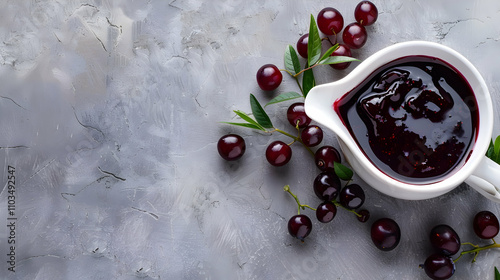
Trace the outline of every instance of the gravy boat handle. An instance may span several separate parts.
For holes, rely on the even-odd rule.
[[[500,203],[500,166],[485,156],[490,141],[493,128],[493,110],[490,95],[487,87],[479,72],[467,59],[454,50],[437,43],[421,41],[409,41],[395,44],[385,48],[368,57],[342,79],[331,83],[318,85],[312,88],[305,99],[305,112],[312,119],[334,132],[341,142],[341,147],[344,153],[349,152],[346,158],[356,172],[360,172],[359,176],[380,191],[394,197],[406,199],[424,199],[439,196],[449,191],[464,181],[470,186],[486,197],[493,201]],[[335,102],[353,90],[378,69],[384,65],[399,58],[413,55],[436,57],[445,61],[457,68],[466,78],[476,93],[476,98],[480,107],[480,129],[477,136],[474,151],[467,160],[469,168],[463,172],[459,171],[453,174],[452,178],[416,188],[408,184],[393,179],[388,176],[381,176],[379,171],[375,165],[369,163],[334,107]]]
[[[499,190],[497,186],[500,186],[500,165],[485,156],[484,158],[477,167],[471,176],[468,177],[465,181],[466,183],[484,196],[491,200],[496,202],[500,202],[500,194]]]

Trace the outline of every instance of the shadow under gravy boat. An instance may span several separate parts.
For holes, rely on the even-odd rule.
[[[450,48],[437,43],[422,41],[410,41],[392,45],[377,52],[358,65],[355,69],[342,79],[331,83],[319,85],[310,90],[305,100],[305,110],[308,116],[312,119],[333,131],[338,137],[340,147],[346,159],[359,177],[372,187],[383,193],[396,198],[414,200],[433,198],[448,192],[465,182],[486,197],[496,202],[500,202],[500,194],[497,186],[500,186],[500,166],[485,156],[491,140],[494,116],[490,94],[484,81],[477,69],[462,55]],[[439,180],[426,183],[416,182],[405,182],[393,178],[383,172],[369,159],[358,145],[341,118],[334,109],[333,104],[355,88],[386,64],[407,56],[425,56],[438,58],[452,66],[463,76],[472,88],[477,102],[479,119],[476,134],[476,138],[471,145],[468,158],[458,165],[450,172]]]

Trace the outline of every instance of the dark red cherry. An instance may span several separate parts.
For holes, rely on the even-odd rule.
[[[348,209],[356,209],[362,206],[365,200],[365,194],[362,188],[357,184],[350,184],[346,186],[340,191],[339,197],[339,201],[341,205]]]
[[[322,203],[317,207],[316,214],[317,220],[323,223],[327,223],[333,220],[337,212],[337,208],[336,207],[332,202],[328,201]]]
[[[259,86],[262,90],[266,91],[270,91],[274,90],[281,84],[283,76],[279,69],[274,65],[272,64],[265,64],[257,71],[256,78]]]
[[[344,23],[343,17],[340,12],[336,9],[331,7],[326,7],[319,12],[317,16],[317,25],[319,29],[323,34],[328,35],[336,35],[342,30]]]
[[[304,58],[308,58],[308,38],[309,34],[307,33],[300,37],[296,45],[297,49],[298,54]]]
[[[439,253],[444,255],[449,256],[456,254],[459,250],[461,246],[460,238],[453,228],[447,225],[442,224],[436,226],[431,229],[429,238],[432,246]]]
[[[358,212],[359,215],[361,215],[356,218],[361,222],[364,223],[368,221],[370,217],[370,212],[368,210],[364,209],[363,209]]]
[[[313,184],[313,189],[318,198],[324,201],[331,201],[336,199],[341,188],[341,184],[340,180],[336,174],[332,171],[324,171],[319,174],[316,177]]]
[[[288,230],[290,235],[304,242],[304,240],[310,233],[312,229],[312,222],[311,220],[308,216],[301,214],[293,216],[289,219],[288,224]]]
[[[266,158],[269,163],[274,166],[282,166],[289,162],[291,158],[292,154],[292,150],[290,146],[285,143],[281,141],[274,141],[267,147],[266,152]]]
[[[305,145],[309,147],[313,147],[321,143],[321,142],[323,138],[323,132],[321,128],[319,126],[315,125],[310,125],[303,129],[301,133],[301,137],[302,141]]]
[[[307,115],[305,112],[304,102],[299,102],[291,104],[287,110],[287,118],[290,124],[294,127],[298,126],[299,128],[303,128],[309,125],[311,121],[311,120]]]
[[[455,264],[451,258],[447,256],[440,254],[431,254],[426,260],[423,266],[424,270],[428,277],[436,280],[449,279],[454,274],[455,270]]]
[[[397,223],[393,220],[389,218],[381,218],[373,223],[371,229],[371,238],[373,242],[377,248],[383,251],[388,251],[392,250],[397,247],[400,241],[401,235],[400,229]]]
[[[229,161],[233,161],[238,159],[242,157],[246,149],[246,145],[244,140],[241,136],[234,134],[229,134],[221,137],[217,144],[217,148],[219,153],[222,158]]]
[[[315,162],[318,168],[323,171],[326,170],[330,170],[334,171],[334,163],[336,162],[340,163],[341,159],[340,154],[337,149],[331,146],[326,145],[319,148],[315,153]]]
[[[361,25],[357,22],[353,22],[345,27],[342,37],[345,44],[352,49],[358,49],[362,47],[366,43],[367,39],[367,32],[364,26]]]
[[[355,18],[357,22],[364,26],[368,26],[371,25],[376,22],[376,21],[378,17],[378,10],[377,8],[372,2],[368,1],[361,1],[356,7],[354,12]]]
[[[496,216],[492,212],[488,211],[482,211],[477,213],[473,221],[473,225],[474,231],[479,238],[485,239],[489,239],[493,238],[498,234],[499,230],[499,222]]]
[[[350,49],[347,45],[343,44],[339,44],[339,47],[330,55],[333,56],[345,56],[352,57],[352,54]],[[351,63],[349,62],[343,62],[345,63],[331,64],[330,65],[331,67],[337,70],[342,70],[347,68]]]

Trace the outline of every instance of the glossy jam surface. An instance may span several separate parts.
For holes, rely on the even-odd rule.
[[[404,182],[424,183],[439,180],[465,159],[475,139],[478,122],[477,104],[471,87],[461,74],[446,63],[438,59],[425,56],[409,56],[394,61],[378,69],[354,89],[335,102],[334,107],[360,148],[372,163],[389,176]]]

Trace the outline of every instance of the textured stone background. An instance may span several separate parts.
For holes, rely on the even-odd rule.
[[[319,202],[312,191],[312,181],[318,172],[304,149],[294,146],[294,156],[289,165],[281,168],[270,168],[263,155],[267,143],[284,137],[227,126],[218,122],[234,120],[233,110],[250,111],[248,96],[253,92],[263,103],[273,97],[257,89],[255,71],[266,62],[283,67],[283,51],[288,44],[295,44],[300,35],[308,31],[310,14],[316,15],[323,7],[332,6],[341,11],[347,24],[354,20],[355,1],[251,1],[193,0],[179,1],[5,1],[0,2],[0,162],[3,189],[0,195],[0,224],[7,224],[7,171],[9,165],[16,167],[16,273],[8,272],[9,229],[0,225],[0,274],[2,279],[396,279],[424,279],[424,272],[417,267],[431,251],[427,238],[430,228],[439,223],[447,223],[456,229],[463,241],[480,243],[471,230],[471,221],[476,212],[488,209],[500,215],[500,207],[464,185],[441,197],[422,201],[402,201],[380,194],[361,181],[367,196],[365,207],[372,212],[372,221],[378,217],[391,217],[399,223],[402,231],[401,244],[392,252],[382,252],[374,247],[369,236],[370,222],[361,225],[349,212],[340,210],[332,223],[324,225],[314,221],[313,231],[304,244],[290,237],[286,230],[287,221],[296,211],[296,203],[281,188],[288,183],[302,200],[314,206]],[[500,2],[495,0],[475,1],[430,1],[374,0],[380,11],[378,23],[368,28],[369,38],[365,47],[353,53],[361,60],[382,48],[398,42],[418,39],[442,43],[455,49],[471,60],[485,78],[491,92],[495,108],[500,108]],[[493,279],[493,266],[500,266],[499,250],[479,254],[476,264],[468,255],[458,263],[455,279]],[[247,154],[237,162],[224,162],[217,154],[216,141],[227,132],[242,134],[247,142]],[[319,84],[339,79],[354,68],[354,64],[344,72],[336,72],[328,67],[314,70]],[[289,103],[267,107],[277,126],[289,130],[284,114]],[[297,90],[295,82],[286,76],[280,91]],[[329,133],[323,143],[338,146],[334,135]],[[500,134],[500,122],[495,122],[495,136]]]

